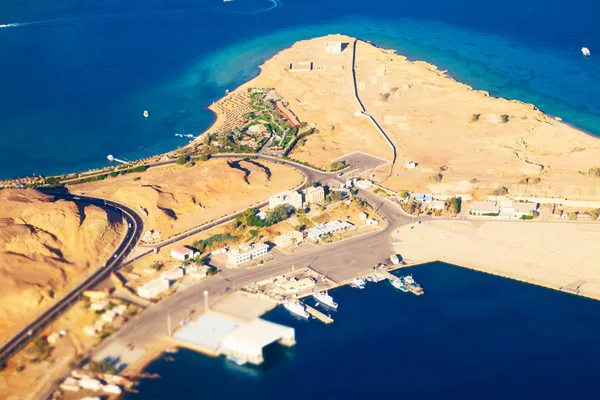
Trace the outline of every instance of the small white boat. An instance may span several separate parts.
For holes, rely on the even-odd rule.
[[[332,308],[337,309],[338,305],[328,293],[324,292],[318,292],[313,294],[313,298],[314,298],[323,304]]]
[[[402,278],[403,279],[405,283],[412,284],[417,284],[412,276],[413,275],[409,275]]]
[[[143,116],[146,118],[150,117],[149,116],[149,114],[148,110],[144,110],[143,112]]]
[[[242,365],[246,364],[247,361],[244,359],[237,358],[233,356],[229,356],[228,355],[227,360],[237,363],[236,364],[241,366]]]
[[[309,318],[309,315],[304,306],[301,302],[297,301],[286,301],[288,302],[284,303],[284,307],[291,313],[300,317],[307,319]]]
[[[404,284],[401,279],[393,279],[395,280],[390,280],[391,284],[396,288],[402,291],[403,292],[409,292],[409,288],[406,286]]]
[[[354,288],[363,289],[364,289],[366,285],[366,281],[364,279],[360,278],[356,278],[350,282],[350,286]]]
[[[589,57],[591,54],[590,50],[586,47],[582,47],[582,49],[581,50],[584,56]]]

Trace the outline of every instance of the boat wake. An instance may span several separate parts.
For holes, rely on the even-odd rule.
[[[257,14],[267,12],[281,6],[282,4],[280,0],[268,0],[264,1],[264,5],[258,6],[253,5],[248,7],[249,0],[223,0],[224,4],[225,3],[231,4],[225,11],[232,13],[239,14]],[[236,9],[231,9],[230,7],[234,7]],[[256,3],[253,0],[252,3]]]

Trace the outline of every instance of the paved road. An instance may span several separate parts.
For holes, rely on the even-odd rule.
[[[266,160],[283,164],[296,169],[305,176],[305,180],[300,188],[305,187],[307,183],[320,182],[323,184],[332,184],[337,187],[337,183],[349,177],[358,175],[366,171],[372,170],[378,166],[386,163],[387,161],[367,155],[367,154],[356,152],[348,156],[349,167],[341,172],[324,172],[286,160],[275,157],[263,155],[251,155],[260,160]],[[152,246],[143,246],[145,250],[139,251],[133,256],[125,261],[125,265],[130,264],[148,255],[153,253],[155,248],[160,249],[178,242],[227,222],[234,220],[237,216],[241,215],[246,210],[242,210],[195,228],[189,231],[175,236]],[[220,154],[212,156],[212,158],[246,158],[250,156],[241,154],[227,155]],[[268,201],[264,201],[254,206],[260,208],[268,205]],[[160,165],[168,165],[177,162],[172,160],[160,163]]]
[[[219,275],[199,282],[181,292],[177,293],[150,307],[123,328],[101,346],[96,353],[104,356],[118,357],[120,354],[110,354],[110,348],[121,348],[131,343],[135,344],[136,348],[148,346],[154,340],[163,337],[167,334],[166,321],[169,314],[174,327],[194,310],[203,311],[203,291],[208,290],[211,303],[216,302],[222,295],[240,288],[251,282],[264,279],[290,271],[292,263],[298,268],[310,267],[339,282],[353,277],[357,274],[369,271],[371,267],[387,258],[393,251],[391,244],[391,233],[401,226],[412,222],[412,218],[403,214],[395,204],[369,192],[359,191],[358,197],[362,197],[372,205],[388,224],[384,229],[342,241],[320,246],[304,245],[299,247],[293,256],[277,254],[276,259],[261,266],[252,268],[226,268]]]
[[[119,268],[124,259],[134,247],[140,238],[143,230],[143,223],[139,215],[129,208],[114,202],[102,199],[82,196],[75,196],[65,192],[47,192],[53,194],[57,200],[63,200],[75,201],[79,206],[95,205],[111,211],[120,213],[127,224],[127,231],[126,236],[106,264],[95,272],[63,298],[57,302],[15,336],[4,343],[0,349],[0,363],[4,362],[28,343],[34,337],[78,300],[83,291],[92,288],[108,276],[110,272]]]

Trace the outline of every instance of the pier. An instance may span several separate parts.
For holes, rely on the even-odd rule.
[[[383,269],[378,269],[380,270],[376,271],[382,274],[389,280],[394,280],[399,278],[388,271]]]
[[[304,305],[307,312],[315,318],[326,324],[330,324],[334,322],[333,318],[330,317],[321,312],[314,308],[308,305]]]

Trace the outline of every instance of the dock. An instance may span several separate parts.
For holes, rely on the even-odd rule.
[[[399,278],[388,271],[383,269],[381,269],[376,272],[378,272],[385,276],[387,279],[392,280],[398,279]]]
[[[308,305],[304,305],[307,312],[315,318],[326,324],[330,324],[334,322],[333,318],[330,317],[321,312],[314,308]]]

